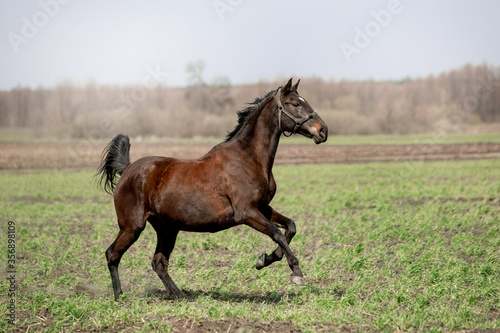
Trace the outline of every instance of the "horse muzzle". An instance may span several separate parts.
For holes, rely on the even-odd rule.
[[[314,123],[309,126],[306,126],[309,124],[304,124],[303,129],[304,132],[306,132],[302,134],[307,137],[311,138],[314,140],[315,144],[320,144],[326,142],[328,137],[328,128],[326,124],[320,119],[318,121]]]
[[[314,142],[317,144],[323,143],[327,141],[328,135],[328,129],[326,125],[325,126],[321,126],[317,132],[317,135],[314,135],[313,138]]]

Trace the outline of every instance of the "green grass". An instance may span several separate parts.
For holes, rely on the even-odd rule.
[[[270,252],[275,246],[271,240],[247,227],[238,227],[214,234],[180,233],[170,264],[170,272],[175,282],[191,296],[187,300],[173,301],[166,299],[161,282],[152,269],[150,264],[157,236],[149,225],[123,258],[120,271],[125,296],[118,302],[114,302],[104,252],[118,232],[111,197],[93,186],[90,172],[23,174],[0,174],[0,206],[2,247],[7,250],[7,220],[16,222],[16,293],[17,328],[23,331],[45,330],[50,332],[82,330],[173,331],[176,321],[202,323],[224,320],[244,320],[267,323],[288,322],[305,331],[332,331],[343,327],[352,330],[447,331],[465,329],[500,328],[500,159],[473,161],[418,163],[373,163],[354,165],[287,165],[274,168],[279,190],[272,206],[297,221],[298,232],[291,245],[300,262],[307,281],[305,288],[289,283],[290,270],[284,260],[260,271],[253,269],[257,258],[263,252]],[[6,279],[2,277],[0,288],[1,307],[5,309],[8,301]],[[0,332],[10,327],[2,317]]]
[[[345,145],[390,145],[413,144],[448,144],[471,143],[500,143],[500,133],[461,134],[445,134],[441,135],[433,134],[399,135],[344,135],[338,136],[331,133],[326,144]],[[292,136],[294,137],[282,139],[281,143],[294,143],[298,144],[305,143],[310,143],[310,139],[305,138],[301,136]]]
[[[33,130],[28,128],[18,128],[4,127],[0,127],[0,142],[3,141],[29,141],[33,140],[33,136],[32,134]]]
[[[326,144],[345,145],[371,145],[369,144],[384,145],[413,144],[444,144],[467,143],[500,143],[500,133],[459,134],[443,134],[445,135],[431,134],[403,135],[343,135],[339,136],[331,132],[329,138]],[[33,138],[32,130],[24,128],[0,128],[0,142],[7,142],[11,141],[22,142],[37,142],[52,141],[55,139],[47,138]],[[220,143],[225,138],[203,137],[197,137],[195,138],[156,138],[152,140],[146,137],[145,142],[186,143],[193,143],[216,144]],[[297,135],[289,138],[282,138],[281,142],[287,144],[311,144],[311,140],[301,136]],[[75,138],[66,140],[73,141],[87,140]],[[105,139],[102,143],[108,143],[110,139]]]

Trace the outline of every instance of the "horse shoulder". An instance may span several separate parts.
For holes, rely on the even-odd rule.
[[[248,210],[258,206],[267,205],[274,194],[275,190],[275,182],[262,172],[258,166],[253,164],[247,160],[240,158],[242,156],[231,156],[231,158],[220,158],[218,163],[220,168],[219,175],[220,176],[218,184],[220,193],[225,193],[231,205],[236,223],[244,223],[247,217]],[[272,190],[272,195],[269,195],[269,190]]]

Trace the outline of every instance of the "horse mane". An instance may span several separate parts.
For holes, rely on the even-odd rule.
[[[277,90],[273,90],[269,92],[264,96],[265,97],[257,98],[251,103],[247,103],[251,106],[249,106],[243,110],[237,111],[238,119],[238,123],[233,131],[229,132],[224,142],[227,142],[234,138],[238,132],[242,129],[248,120],[252,118],[253,115],[261,110],[267,103],[271,98],[273,98]]]

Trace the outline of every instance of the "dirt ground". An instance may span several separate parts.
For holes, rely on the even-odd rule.
[[[500,143],[447,144],[373,145],[311,145],[303,144],[280,144],[275,160],[276,164],[331,163],[361,163],[373,161],[396,161],[400,162],[442,160],[479,159],[500,157]],[[78,142],[0,142],[0,172],[34,172],[46,170],[67,170],[96,169],[99,165],[102,152],[106,144],[86,141]],[[131,151],[131,160],[134,161],[141,157],[150,155],[165,156],[187,159],[201,157],[212,148],[213,144],[209,143],[154,143],[132,142]]]

